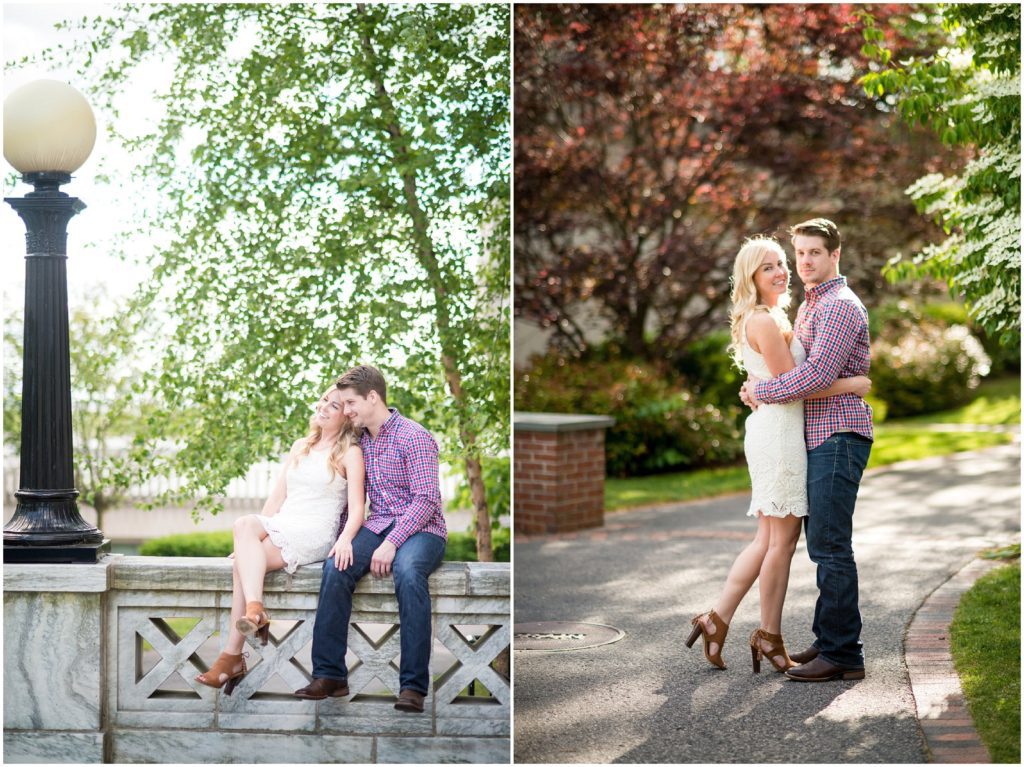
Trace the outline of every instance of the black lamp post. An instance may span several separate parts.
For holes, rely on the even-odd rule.
[[[39,80],[15,90],[4,102],[4,157],[35,190],[20,198],[5,198],[23,220],[27,229],[20,479],[16,512],[4,528],[4,563],[94,563],[110,549],[101,530],[83,520],[77,507],[73,468],[66,256],[67,224],[72,217],[86,207],[81,201],[58,190],[87,159],[95,143],[96,127],[91,108],[79,92],[61,81]]]

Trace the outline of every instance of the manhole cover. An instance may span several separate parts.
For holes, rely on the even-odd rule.
[[[616,628],[599,624],[575,622],[535,622],[515,624],[513,646],[514,650],[532,650],[559,651],[584,649],[612,643],[624,637],[626,633]]]

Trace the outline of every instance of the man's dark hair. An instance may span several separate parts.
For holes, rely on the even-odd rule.
[[[336,380],[336,386],[339,390],[350,388],[355,390],[360,396],[365,398],[370,391],[376,391],[386,405],[386,383],[384,377],[377,368],[366,365],[361,365],[350,369]]]
[[[814,218],[795,225],[788,230],[792,240],[798,235],[822,237],[830,254],[841,246],[841,236],[836,224],[825,218]]]

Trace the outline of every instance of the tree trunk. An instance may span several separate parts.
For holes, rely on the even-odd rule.
[[[98,496],[97,496],[95,505],[94,506],[96,513],[96,522],[95,526],[102,531],[103,529],[103,519],[105,510],[107,509],[109,505],[106,500]]]
[[[402,180],[407,211],[412,219],[416,254],[421,267],[426,271],[434,292],[437,324],[441,349],[441,360],[447,384],[455,403],[460,435],[466,452],[464,462],[474,508],[476,524],[477,556],[479,561],[494,561],[491,538],[491,527],[483,480],[480,459],[472,456],[476,437],[465,416],[467,405],[461,386],[461,374],[456,364],[456,345],[452,339],[447,303],[447,292],[439,264],[428,234],[428,220],[419,202],[415,172],[408,166],[408,142],[399,125],[396,111],[385,86],[377,55],[368,33],[364,30],[361,36],[362,45],[368,61],[378,100],[386,121],[394,160]],[[365,4],[357,4],[357,10],[365,15]]]

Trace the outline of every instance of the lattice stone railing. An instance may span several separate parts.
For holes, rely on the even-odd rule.
[[[364,578],[357,589],[349,638],[349,697],[316,702],[296,699],[290,693],[311,680],[310,648],[320,581],[320,565],[301,568],[292,579],[279,572],[268,577],[264,601],[272,617],[270,643],[247,645],[249,672],[230,697],[193,680],[215,660],[229,625],[231,561],[197,558],[110,557],[105,594],[96,606],[102,613],[99,677],[103,761],[158,761],[183,762],[466,761],[507,762],[510,728],[510,580],[508,564],[446,563],[430,577],[435,640],[430,664],[434,683],[423,714],[406,714],[392,708],[398,691],[399,628],[392,579]],[[82,731],[77,727],[24,727],[40,719],[6,717],[11,705],[42,705],[25,686],[34,684],[30,674],[5,691],[5,759],[41,751],[39,736],[56,729]],[[24,612],[27,581],[5,567],[5,589],[13,589]],[[26,639],[8,624],[20,614],[16,609],[5,621],[5,668],[11,668],[11,643]],[[64,565],[65,575],[86,574],[82,566]],[[79,753],[72,761],[100,761]],[[44,573],[30,570],[36,580]]]

